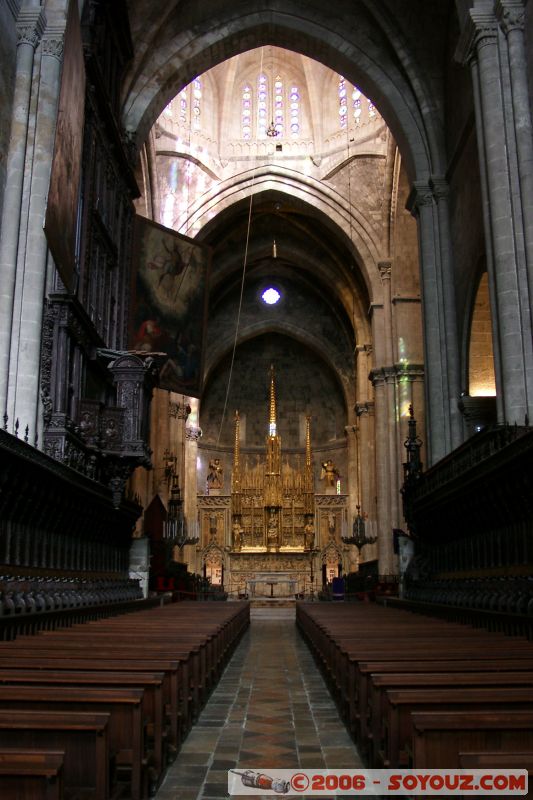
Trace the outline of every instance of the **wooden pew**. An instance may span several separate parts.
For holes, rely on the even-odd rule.
[[[497,752],[502,756],[507,753],[513,754],[533,751],[533,712],[512,710],[500,711],[492,711],[417,712],[412,713],[413,734],[410,766],[414,769],[455,769],[461,767],[460,754],[471,752]]]
[[[462,769],[474,770],[472,769],[493,770],[507,769],[515,770],[525,769],[528,771],[529,783],[529,790],[526,795],[520,796],[527,800],[533,799],[533,751],[528,752],[475,752],[459,753],[459,767]]]
[[[151,740],[150,750],[153,756],[153,765],[149,766],[151,789],[153,794],[163,776],[166,759],[166,749],[164,749],[167,731],[164,725],[164,709],[162,689],[164,673],[120,672],[108,672],[80,670],[72,671],[57,669],[10,669],[0,668],[0,685],[66,686],[112,688],[136,688],[142,690],[142,717]]]
[[[143,798],[146,793],[145,767],[148,755],[153,757],[155,779],[151,788],[155,788],[163,773],[165,761],[162,743],[166,716],[170,725],[169,739],[175,751],[214,685],[238,640],[249,624],[249,603],[218,606],[192,603],[140,612],[130,617],[119,617],[82,624],[52,632],[43,632],[29,639],[0,644],[0,705],[15,705],[49,709],[78,708],[76,703],[91,700],[90,708],[97,711],[96,694],[108,702],[111,693],[140,691],[141,726],[123,721],[119,725],[120,713],[108,704],[103,707],[110,711],[108,735],[113,750],[118,750],[118,761],[127,764],[131,781],[131,797]],[[144,716],[149,722],[148,730],[153,733],[153,752],[147,753],[142,746]],[[120,731],[129,731],[133,728],[141,730],[137,739],[118,736]],[[97,800],[106,800],[107,794],[96,794]]]
[[[145,672],[153,670],[164,673],[163,690],[166,712],[170,719],[171,731],[171,746],[177,749],[185,736],[190,724],[188,679],[186,669],[186,664],[178,659],[172,659],[156,656],[140,658],[122,656],[117,652],[110,651],[104,655],[101,651],[87,656],[83,650],[59,652],[57,648],[39,650],[31,648],[28,644],[26,649],[0,651],[0,668],[51,668],[63,670],[91,670],[111,672]]]
[[[492,652],[496,646],[487,633],[480,639],[472,636],[462,637],[453,636],[450,640],[434,631],[431,635],[417,635],[415,641],[400,634],[386,634],[383,638],[352,640],[349,645],[345,639],[342,645],[343,668],[342,677],[334,688],[349,711],[350,695],[358,662],[362,660],[390,660],[405,661],[417,658],[424,660],[447,657],[448,660],[462,660],[469,658],[481,661],[487,656],[487,648]],[[533,662],[533,648],[530,642],[516,642],[511,641],[503,643],[499,658],[514,661],[519,659]]]
[[[201,710],[201,692],[202,680],[199,653],[199,648],[192,645],[173,646],[168,640],[168,636],[161,642],[150,640],[140,629],[124,638],[110,634],[100,636],[91,631],[90,658],[112,659],[116,662],[160,658],[167,660],[180,660],[182,676],[182,694],[180,698],[180,710],[184,729],[188,729]],[[83,631],[64,631],[64,636],[52,639],[38,635],[30,641],[17,640],[6,645],[0,642],[0,658],[16,654],[28,656],[32,653],[39,654],[44,658],[51,657],[60,650],[62,655],[74,658],[85,658],[88,654],[88,633]]]
[[[502,634],[493,634],[437,620],[422,620],[406,612],[390,613],[389,609],[371,607],[349,608],[309,607],[297,603],[297,619],[300,628],[318,662],[328,679],[333,692],[363,755],[370,751],[372,756],[374,737],[379,739],[377,722],[372,730],[368,726],[372,717],[369,713],[369,682],[372,672],[407,672],[411,664],[417,673],[450,672],[456,675],[466,672],[497,670],[509,672],[533,670],[533,646],[531,642],[504,638]],[[502,654],[488,666],[487,653],[493,652],[496,646]],[[409,699],[405,694],[404,710],[408,720],[410,710]],[[528,688],[522,697],[528,700],[531,693]],[[393,737],[391,748],[398,748]],[[503,685],[502,693],[508,689]]]
[[[390,642],[394,642],[394,657],[404,660],[418,656],[427,660],[429,654],[435,656],[439,647],[442,658],[446,655],[451,659],[485,657],[488,648],[492,648],[499,643],[505,646],[505,656],[511,659],[520,658],[533,660],[533,643],[505,638],[502,634],[493,634],[442,621],[422,619],[402,610],[394,610],[371,606],[360,607],[351,605],[343,609],[297,604],[297,620],[302,631],[330,683],[342,713],[357,733],[360,707],[357,701],[357,689],[354,677],[360,659],[388,660],[392,654]]]
[[[411,689],[390,689],[385,692],[385,705],[380,740],[374,743],[380,766],[386,768],[407,767],[409,763],[409,750],[412,737],[412,714],[418,711],[459,710],[472,710],[473,716],[480,711],[493,709],[503,711],[508,709],[533,711],[533,694],[529,687],[473,687],[463,688],[450,686],[441,688]]]
[[[379,673],[371,675],[371,684],[369,700],[367,729],[370,733],[369,761],[372,766],[376,768],[383,766],[382,759],[377,751],[384,735],[384,719],[386,714],[387,690],[396,689],[425,689],[433,687],[456,688],[489,686],[495,689],[511,686],[520,687],[533,687],[533,672],[493,672],[421,673],[396,673],[388,674]]]
[[[527,769],[531,776],[533,773],[533,751],[527,752],[475,752],[459,753],[459,764],[461,768],[470,769]]]
[[[64,751],[37,750],[3,749],[0,752],[0,797],[4,800],[63,800],[63,765]]]
[[[74,703],[74,693],[86,692],[112,692],[140,690],[142,697],[141,716],[147,718],[153,733],[154,788],[161,779],[165,764],[163,749],[164,715],[169,716],[170,734],[167,738],[176,750],[214,685],[238,640],[249,624],[249,603],[219,606],[191,603],[143,611],[129,617],[119,617],[87,623],[53,632],[43,632],[29,639],[0,644],[0,703],[5,706],[26,703],[34,709],[53,702],[52,687],[61,686],[60,699]],[[127,747],[129,739],[120,739],[115,723],[116,713],[111,709],[108,748],[120,750],[118,760],[127,763],[131,774],[132,797],[143,797],[146,791],[144,771],[139,775],[143,757],[148,753],[134,745]],[[157,699],[155,685],[158,681],[163,700]],[[119,726],[124,731],[133,729],[131,724],[125,723]],[[160,672],[159,680],[152,677],[155,672]]]
[[[350,702],[352,710],[351,719],[360,718],[364,720],[369,701],[370,687],[372,675],[376,673],[418,673],[422,674],[445,673],[453,676],[475,672],[482,670],[487,673],[496,674],[500,672],[516,672],[520,673],[533,671],[533,659],[529,659],[489,658],[485,660],[473,659],[456,659],[450,660],[445,656],[440,658],[420,659],[415,661],[405,660],[396,660],[389,656],[389,660],[364,660],[356,663],[354,669],[354,676],[351,686]]]
[[[409,662],[417,655],[426,672],[441,671],[436,669],[436,665],[445,660],[451,663],[455,661],[463,663],[467,658],[478,671],[485,668],[486,646],[482,648],[467,645],[461,646],[446,646],[445,642],[439,643],[433,640],[428,640],[425,648],[417,649],[405,647],[400,643],[395,643],[394,652],[387,657],[385,652],[380,648],[362,648],[358,657],[352,656],[350,662],[351,672],[349,702],[349,727],[362,749],[366,749],[366,743],[369,732],[367,727],[368,692],[369,682],[361,680],[359,665],[370,660],[375,661],[382,660],[395,665],[395,671],[399,671],[402,661]],[[515,659],[511,654],[505,654],[499,660],[501,664],[508,664],[504,669],[514,668],[515,663],[522,661],[520,653]],[[525,658],[523,662],[530,666],[532,660]]]
[[[109,750],[118,771],[126,770],[129,782],[132,800],[141,800],[148,792],[143,780],[146,776],[146,764],[144,746],[144,723],[142,715],[142,690],[118,688],[109,689],[97,688],[54,686],[9,686],[1,685],[0,690],[0,709],[56,711],[90,711],[94,713],[103,712],[109,714],[108,735]]]
[[[63,768],[64,800],[82,795],[85,800],[109,800],[109,775],[108,728],[109,714],[96,713],[76,713],[72,712],[23,710],[11,709],[7,711],[0,709],[0,749],[10,749],[16,741],[17,749],[23,748],[60,751],[64,753]]]

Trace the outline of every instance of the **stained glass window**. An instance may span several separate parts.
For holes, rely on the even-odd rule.
[[[258,80],[258,94],[257,92],[258,102],[257,104],[258,108],[257,114],[258,138],[265,138],[268,125],[267,117],[268,107],[268,88],[267,79],[265,74],[260,74]]]
[[[359,125],[362,110],[361,107],[361,94],[360,90],[354,87],[352,94],[352,103],[354,122]]]
[[[366,98],[356,86],[347,83],[345,79],[339,75],[338,80],[339,122],[341,128],[345,129],[348,124],[348,98],[351,97],[351,114],[353,114],[353,122],[349,124],[360,125],[369,120],[379,116],[377,110],[372,101]]]
[[[294,83],[287,84],[281,74],[277,74],[272,82],[266,73],[262,73],[257,76],[256,92],[255,96],[251,84],[247,83],[243,88],[241,103],[241,118],[240,122],[242,139],[251,140],[254,135],[254,118],[258,139],[266,138],[268,129],[272,121],[278,137],[290,137],[294,139],[299,138],[301,126],[301,94],[298,86]]]
[[[339,115],[340,127],[344,129],[347,125],[347,117],[348,113],[347,100],[347,93],[346,82],[343,76],[339,76],[338,88],[339,108]]]
[[[200,78],[198,78],[193,81],[192,88],[192,102],[193,124],[194,129],[200,129],[201,100],[202,96],[202,84]]]
[[[241,120],[242,126],[242,138],[248,141],[251,137],[252,125],[252,90],[250,85],[246,84],[243,89],[242,98],[242,116]]]
[[[179,120],[181,124],[186,124],[187,120],[187,105],[188,107],[187,98],[187,89],[183,89],[179,95]]]
[[[277,132],[278,136],[283,136],[284,132],[284,109],[283,86],[283,82],[279,74],[277,75],[274,84],[274,113],[273,118],[274,122],[274,126]]]
[[[290,130],[292,138],[298,138],[300,131],[300,121],[299,117],[300,111],[300,94],[297,86],[293,85],[292,84],[289,95],[290,119]]]

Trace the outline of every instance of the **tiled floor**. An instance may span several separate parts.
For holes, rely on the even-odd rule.
[[[361,761],[307,647],[297,632],[292,609],[254,609],[249,631],[240,643],[216,688],[170,769],[156,796],[156,800],[200,800],[227,797],[227,770],[231,768],[245,769],[258,767],[267,772],[269,768],[306,768],[361,767]]]

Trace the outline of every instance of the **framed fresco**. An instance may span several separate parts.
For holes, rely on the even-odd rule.
[[[61,279],[69,291],[75,291],[76,246],[79,192],[84,124],[86,78],[77,0],[70,0],[66,25],[57,122],[44,228],[48,244]]]
[[[206,328],[208,285],[211,253],[210,248],[172,230],[138,215],[135,224],[133,281],[130,323],[130,349],[146,352],[164,353],[166,357],[160,370],[160,386],[188,396],[201,397]]]

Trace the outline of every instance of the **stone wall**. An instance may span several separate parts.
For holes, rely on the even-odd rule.
[[[7,154],[9,145],[15,70],[17,36],[15,28],[15,14],[18,3],[14,0],[10,2],[4,2],[0,4],[0,29],[2,33],[0,37],[0,107],[1,111],[0,118],[0,217],[1,219],[5,183],[6,179]]]
[[[450,218],[455,274],[455,293],[457,312],[458,339],[461,356],[461,373],[462,389],[467,386],[467,361],[470,318],[479,276],[484,267],[485,246],[478,150],[474,113],[472,81],[469,65],[460,65],[454,58],[454,51],[457,45],[457,23],[454,17],[450,33],[450,49],[446,82],[447,145],[448,177],[450,188]]]
[[[305,444],[305,415],[311,414],[312,444],[326,445],[344,437],[344,427],[346,423],[346,409],[341,389],[331,370],[310,349],[287,337],[276,334],[267,334],[248,341],[237,348],[225,419],[219,444],[232,447],[234,431],[234,413],[237,408],[242,418],[243,447],[263,448],[267,433],[268,413],[269,371],[272,363],[275,368],[278,409],[278,431],[282,438],[282,448],[301,449]],[[200,413],[203,445],[217,443],[229,374],[230,356],[226,357],[214,372],[205,388]]]

